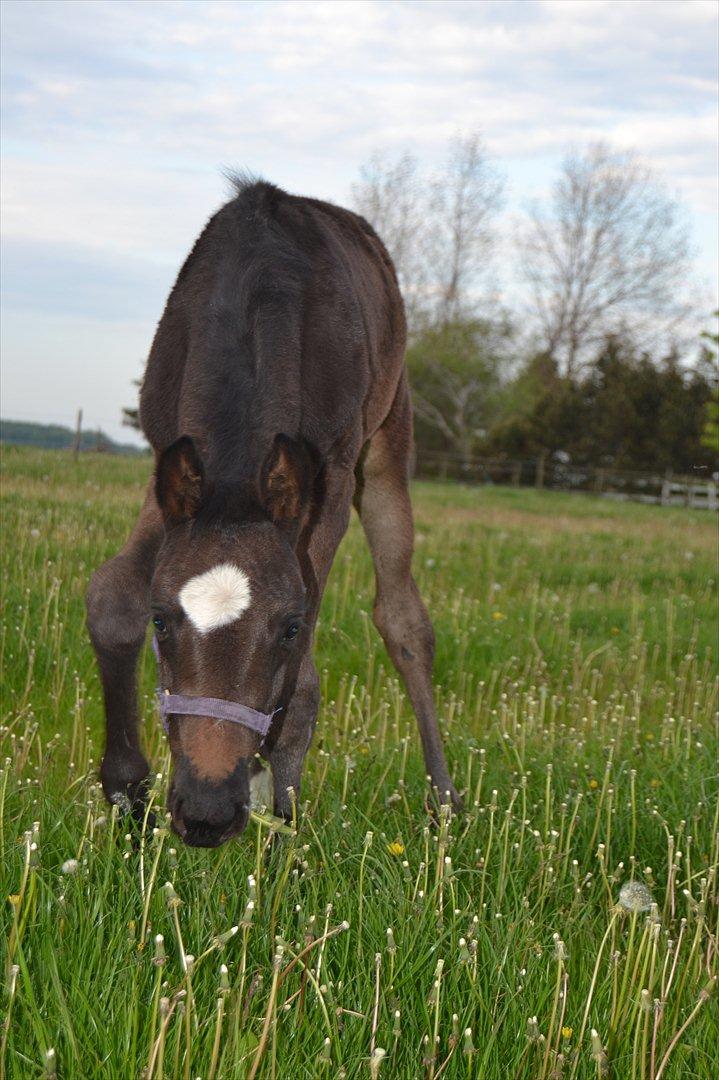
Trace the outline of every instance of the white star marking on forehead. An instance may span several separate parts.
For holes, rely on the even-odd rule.
[[[222,563],[205,572],[189,579],[179,592],[179,599],[183,609],[195,627],[203,634],[216,628],[227,625],[239,618],[250,605],[251,599],[249,580],[246,574],[236,566],[230,563]]]

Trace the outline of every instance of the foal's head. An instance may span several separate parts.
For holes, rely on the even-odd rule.
[[[309,636],[304,624],[306,596],[294,545],[309,510],[314,472],[309,452],[287,438],[278,435],[253,490],[223,492],[212,489],[193,441],[185,436],[165,451],[157,467],[156,496],[165,519],[165,538],[157,559],[151,590],[152,619],[159,648],[161,688],[176,694],[238,702],[262,713],[271,713],[286,702],[282,695],[290,693]],[[170,715],[169,737],[173,766],[169,802],[174,829],[189,845],[215,847],[245,828],[249,814],[249,767],[261,744],[261,737],[245,726],[203,715]]]

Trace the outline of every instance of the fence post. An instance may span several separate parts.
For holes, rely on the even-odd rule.
[[[517,487],[520,485],[521,474],[521,470],[522,466],[520,461],[513,466],[511,477],[511,482],[512,486]]]
[[[543,488],[544,484],[545,466],[546,452],[541,452],[537,460],[537,463],[535,479],[535,486],[539,489]]]
[[[77,413],[75,437],[73,443],[73,455],[76,460],[77,458],[81,445],[82,425],[83,411],[80,407]]]
[[[710,510],[715,510],[719,509],[719,501],[717,497],[717,483],[712,479],[707,483],[707,505]]]
[[[672,471],[669,467],[665,473],[664,479],[662,483],[661,502],[662,506],[666,506],[671,504],[671,481]]]

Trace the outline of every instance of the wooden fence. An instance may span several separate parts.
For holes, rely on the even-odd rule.
[[[684,506],[713,510],[719,509],[719,486],[716,476],[681,476],[668,472],[664,475],[577,465],[556,460],[547,456],[521,460],[510,460],[502,458],[465,458],[456,454],[416,449],[415,474],[418,478],[433,478],[474,484],[526,486],[556,490],[591,493],[618,500],[630,500],[666,506]]]

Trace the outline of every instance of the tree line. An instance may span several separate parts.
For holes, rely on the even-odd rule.
[[[637,154],[597,144],[567,153],[552,189],[509,226],[502,216],[503,180],[477,134],[452,141],[444,167],[428,177],[413,157],[372,158],[353,189],[354,206],[376,227],[394,258],[407,309],[409,341],[408,359],[415,411],[415,437],[420,450],[445,451],[465,459],[484,454],[523,457],[556,454],[580,464],[630,469],[714,469],[718,464],[716,334],[694,330],[703,314],[692,276],[691,245],[681,205]],[[512,309],[502,302],[497,277],[502,269],[520,284]]]

